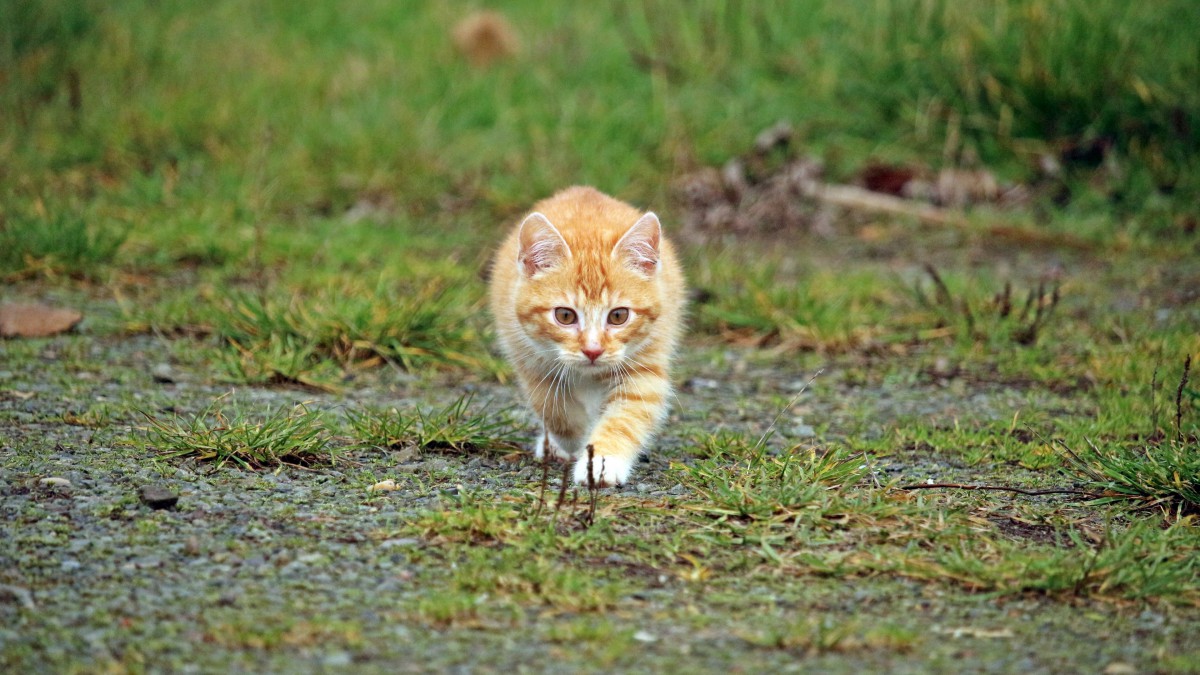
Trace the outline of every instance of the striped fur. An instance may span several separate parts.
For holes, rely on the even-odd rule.
[[[537,456],[575,462],[574,480],[586,484],[588,477],[587,445],[594,447],[593,477],[600,486],[626,483],[639,456],[665,418],[672,392],[668,369],[682,329],[685,298],[685,281],[672,248],[662,235],[658,218],[587,187],[570,187],[538,203],[501,245],[494,260],[490,284],[490,303],[502,351],[512,365],[525,395],[544,426],[535,450]],[[570,308],[576,321],[565,325],[556,318],[555,309]],[[612,309],[628,308],[627,320],[613,324]]]

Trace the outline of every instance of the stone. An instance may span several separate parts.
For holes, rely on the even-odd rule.
[[[170,365],[166,363],[160,363],[151,368],[151,376],[155,382],[166,384],[176,383],[178,379]]]
[[[83,315],[76,310],[64,309],[38,304],[1,304],[0,309],[0,337],[11,338],[47,337],[71,330],[82,320]]]
[[[169,509],[175,507],[179,499],[179,493],[164,486],[153,485],[142,487],[140,491],[140,498],[142,502],[153,509]]]
[[[31,592],[25,588],[13,585],[0,584],[0,601],[13,601],[25,608],[25,609],[32,610],[36,608]]]

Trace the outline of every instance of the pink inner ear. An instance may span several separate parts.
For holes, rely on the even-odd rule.
[[[661,234],[661,225],[656,215],[652,212],[648,212],[637,221],[621,238],[614,249],[614,254],[618,255],[626,265],[648,276],[653,275],[657,269],[659,258],[659,246]]]
[[[527,276],[532,276],[539,272],[555,267],[571,254],[561,235],[543,214],[534,211],[520,225],[518,260]]]

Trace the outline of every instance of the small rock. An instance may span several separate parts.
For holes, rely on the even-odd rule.
[[[166,509],[173,508],[177,503],[179,499],[179,494],[173,490],[162,486],[144,486],[140,491],[140,498],[142,502],[153,509]]]
[[[151,376],[155,382],[168,384],[177,382],[177,377],[169,364],[165,363],[160,363],[151,368]]]
[[[778,147],[786,147],[792,139],[794,132],[792,125],[786,121],[780,121],[775,124],[761,131],[756,137],[754,143],[756,152],[764,154]]]
[[[376,483],[368,488],[368,491],[394,491],[399,489],[399,488],[393,479],[387,479]]]
[[[793,435],[797,438],[812,438],[817,435],[814,427],[807,424],[797,424],[792,431]]]
[[[322,660],[323,665],[330,667],[340,667],[349,666],[352,662],[352,656],[348,652],[342,651],[337,651],[324,656]]]
[[[1112,662],[1101,672],[1105,675],[1133,675],[1138,672],[1136,668],[1129,664],[1121,662]]]
[[[659,639],[654,635],[646,631],[637,631],[633,636],[634,639],[640,642],[649,643],[655,642]]]
[[[715,390],[720,388],[720,383],[715,379],[699,377],[693,377],[684,381],[683,388],[690,391],[709,390]]]
[[[381,548],[404,547],[414,546],[419,544],[420,540],[413,538],[399,538],[395,539],[390,539],[380,542],[379,547]]]
[[[39,480],[39,484],[54,487],[71,487],[72,483],[67,479],[60,477],[47,477]]]
[[[418,446],[409,444],[395,451],[392,455],[393,461],[400,464],[413,461],[419,458],[420,455]]]
[[[27,589],[17,586],[0,584],[0,601],[5,601],[10,599],[15,601],[23,607],[27,609],[32,610],[36,608],[31,592]]]
[[[82,320],[83,316],[79,311],[36,304],[1,304],[0,309],[0,337],[45,337],[71,330]]]

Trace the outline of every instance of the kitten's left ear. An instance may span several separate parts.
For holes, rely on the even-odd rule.
[[[660,257],[659,247],[661,238],[661,223],[654,212],[647,212],[624,234],[614,247],[612,254],[632,269],[648,277],[653,276],[658,268]]]

